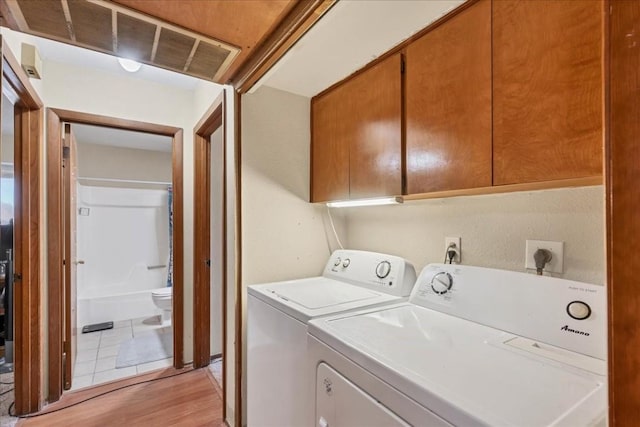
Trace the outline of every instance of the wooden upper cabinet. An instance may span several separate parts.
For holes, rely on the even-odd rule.
[[[357,198],[394,195],[400,195],[402,191],[402,178],[401,119],[402,109],[401,78],[401,54],[395,54],[357,76],[346,85],[345,94],[350,105],[350,114],[355,118],[350,123],[350,198]]]
[[[587,0],[560,1],[556,0],[530,1],[502,0],[493,2],[493,107],[494,185],[566,179],[601,175],[603,143],[603,101],[602,50],[603,2]]]
[[[466,9],[409,45],[406,50],[406,130],[407,194],[491,186],[492,181],[491,88],[491,1],[483,0]]]
[[[349,145],[345,137],[348,121],[339,116],[343,113],[341,94],[336,92],[330,92],[319,98],[314,98],[311,105],[312,128],[311,161],[311,202],[319,202],[333,200],[344,200],[349,198]]]
[[[340,85],[312,101],[312,201],[317,202],[331,200],[350,199],[402,194],[402,156],[401,137],[402,115],[401,54],[396,54],[354,76]]]

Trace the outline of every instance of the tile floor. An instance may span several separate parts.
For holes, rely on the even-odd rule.
[[[78,334],[78,350],[74,370],[74,376],[72,382],[72,390],[102,383],[166,367],[172,366],[173,359],[169,358],[128,367],[120,368],[115,368],[117,355],[121,343],[138,335],[152,331],[163,332],[170,332],[170,327],[161,327],[159,316],[141,318],[116,322],[113,329],[85,334]]]

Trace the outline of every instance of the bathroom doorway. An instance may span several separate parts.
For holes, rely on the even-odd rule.
[[[58,318],[63,331],[51,327],[49,339],[50,368],[49,401],[56,401],[64,390],[74,390],[171,366],[183,367],[182,313],[183,252],[182,211],[182,130],[175,128],[58,110],[49,110],[48,128],[50,165],[49,174],[50,191],[59,188],[61,197],[49,197],[49,245],[50,295],[60,295],[48,300],[52,325]],[[59,160],[62,168],[50,169]],[[52,287],[63,290],[60,294],[52,292]]]

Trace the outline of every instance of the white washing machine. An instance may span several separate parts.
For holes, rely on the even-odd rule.
[[[416,283],[409,302],[312,320],[309,325],[309,371],[316,376],[315,416],[305,424],[323,427],[365,426],[581,426],[606,425],[607,404],[606,323],[606,291],[605,287],[543,276],[466,266],[434,264],[425,267]]]
[[[337,250],[331,255],[320,277],[256,285],[248,287],[247,360],[247,422],[250,427],[266,426],[297,427],[305,426],[313,416],[313,409],[310,402],[314,379],[308,376],[307,361],[307,324],[310,319],[367,307],[375,307],[407,300],[416,279],[414,267],[404,259],[384,254],[351,250]]]

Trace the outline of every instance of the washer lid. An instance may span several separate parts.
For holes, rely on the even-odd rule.
[[[421,404],[454,425],[547,426],[554,425],[590,425],[606,414],[606,377],[594,375],[590,372],[502,344],[512,339],[514,335],[411,304],[402,304],[314,320],[308,325],[310,333]]]
[[[306,323],[312,318],[334,314],[345,311],[374,306],[394,302],[401,302],[402,298],[374,291],[340,281],[323,277],[316,277],[303,279],[255,285],[248,286],[248,294],[257,298],[301,321]]]
[[[308,309],[317,309],[379,297],[379,294],[363,288],[332,280],[325,280],[298,282],[290,282],[266,287],[266,289],[284,300],[288,300],[296,303]]]

